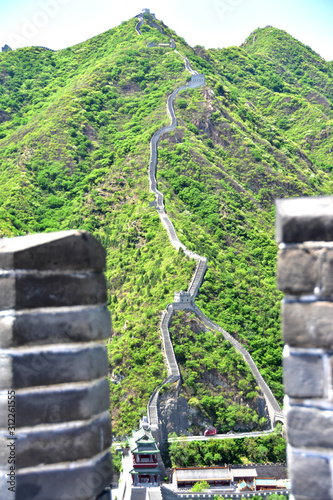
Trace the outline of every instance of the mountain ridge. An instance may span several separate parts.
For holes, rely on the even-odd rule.
[[[312,76],[282,73],[266,56],[249,53],[243,48],[209,49],[197,46],[192,48],[164,25],[165,35],[145,22],[142,38],[134,32],[137,19],[133,18],[120,26],[79,45],[54,53],[39,49],[23,49],[0,55],[0,108],[7,118],[0,124],[1,166],[1,230],[3,235],[74,228],[88,229],[106,246],[108,253],[109,306],[113,314],[114,334],[109,344],[111,391],[114,432],[121,435],[136,424],[153,389],[166,375],[160,350],[159,314],[173,298],[173,291],[187,288],[194,264],[171,247],[154,209],[148,206],[153,199],[148,189],[147,171],[150,137],[160,128],[169,123],[165,108],[168,95],[178,86],[187,82],[183,60],[169,47],[146,48],[147,42],[164,43],[172,36],[193,67],[206,75],[206,86],[177,97],[175,105],[179,127],[162,139],[159,149],[158,184],[164,195],[167,210],[182,241],[188,248],[208,258],[209,268],[199,294],[198,305],[206,314],[248,348],[276,396],[282,399],[281,342],[279,323],[279,294],[275,289],[274,197],[331,193],[332,160],[326,150],[333,148],[331,135],[332,73],[328,62],[324,91],[317,83],[317,72]],[[189,355],[186,379],[195,376],[195,366]],[[204,394],[200,394],[198,405],[204,407]],[[308,88],[318,97],[313,103]]]

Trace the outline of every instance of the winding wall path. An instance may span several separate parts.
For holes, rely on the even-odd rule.
[[[164,351],[166,359],[169,375],[154,391],[149,400],[147,408],[148,418],[152,431],[157,431],[159,427],[158,408],[158,398],[161,387],[166,384],[180,381],[180,374],[169,332],[169,327],[173,314],[179,310],[192,310],[208,328],[221,332],[226,340],[230,341],[237,351],[241,353],[250,368],[257,383],[264,395],[268,409],[272,428],[276,420],[284,422],[283,413],[272,392],[264,380],[250,354],[241,344],[223,329],[208,318],[204,314],[194,303],[205,274],[207,267],[207,259],[193,252],[189,251],[179,239],[172,223],[165,210],[163,194],[157,189],[156,173],[158,158],[158,142],[163,134],[172,130],[178,125],[174,109],[174,101],[178,93],[189,88],[195,88],[205,84],[205,77],[192,69],[188,59],[175,50],[178,55],[184,59],[185,69],[191,73],[191,80],[186,85],[176,88],[169,97],[167,101],[167,111],[172,124],[157,131],[153,136],[150,143],[149,181],[150,189],[155,195],[155,205],[158,211],[160,219],[168,234],[171,243],[178,251],[181,247],[185,254],[197,261],[197,266],[187,292],[184,296],[186,301],[176,302],[168,305],[163,313],[160,326]],[[139,17],[139,22],[136,27],[137,34],[141,34],[139,29],[144,19]]]
[[[138,17],[139,20],[135,28],[137,33],[139,34],[137,35],[141,35],[140,27],[142,26],[143,22],[144,19],[142,14],[141,13]]]

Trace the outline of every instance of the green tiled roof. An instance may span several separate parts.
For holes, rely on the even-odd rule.
[[[129,440],[130,449],[132,453],[151,454],[155,454],[159,452],[158,447],[157,449],[156,443],[150,431],[142,428],[137,431],[133,431],[132,436]]]
[[[160,470],[157,466],[156,468],[144,468],[132,469],[130,472],[130,474],[138,475],[139,474],[158,474],[162,473],[161,468]]]

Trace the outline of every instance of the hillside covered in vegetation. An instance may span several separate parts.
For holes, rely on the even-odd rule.
[[[109,342],[111,402],[114,432],[120,435],[135,427],[153,390],[166,376],[161,347],[159,324],[162,310],[172,301],[174,292],[187,288],[195,263],[173,248],[151,203],[148,180],[149,141],[156,130],[169,123],[166,108],[167,96],[189,79],[183,60],[171,47],[157,45],[174,39],[178,51],[189,59],[193,69],[205,74],[206,86],[180,93],[176,100],[177,129],[163,136],[159,147],[158,184],[165,197],[166,209],[182,241],[189,249],[207,257],[209,266],[197,303],[204,312],[247,347],[277,398],[282,401],[281,341],[279,311],[280,296],[275,286],[274,198],[332,193],[332,173],[333,65],[283,31],[270,27],[254,31],[241,47],[207,50],[199,46],[193,48],[161,22],[145,16],[141,37],[137,35],[135,18],[84,43],[56,52],[34,46],[0,54],[0,236],[10,236],[34,232],[79,228],[91,231],[107,249],[107,275],[109,291],[109,304],[113,319],[113,335]],[[193,353],[194,341],[186,341],[179,336],[177,349],[187,374],[192,376],[193,397],[199,399],[206,395],[199,392],[200,364]],[[239,359],[239,376],[235,384],[254,397],[256,389]],[[211,369],[218,371],[223,358],[234,357],[227,345],[221,345],[221,357]],[[218,340],[210,334],[205,336],[204,348],[208,353],[214,350]],[[215,405],[219,404],[219,395],[214,393]],[[234,366],[233,362],[224,361],[225,366]]]

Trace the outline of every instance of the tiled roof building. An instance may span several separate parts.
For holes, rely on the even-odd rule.
[[[230,469],[227,467],[193,467],[189,468],[174,468],[173,479],[174,484],[177,488],[186,487],[192,487],[196,482],[201,481],[205,481],[212,486],[229,486],[232,480],[232,475]]]
[[[158,466],[157,454],[160,452],[150,430],[142,427],[137,431],[133,431],[132,437],[129,440],[130,449],[133,460],[133,469],[129,472],[132,476],[133,484],[134,486],[145,485],[156,485],[160,483],[160,477],[161,471]]]

